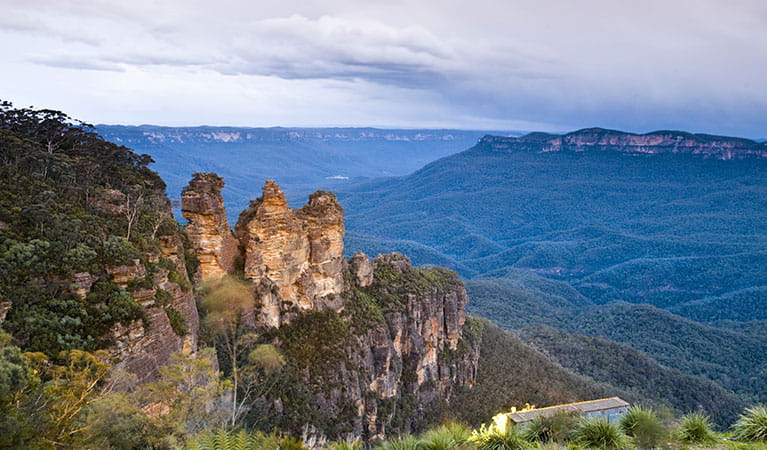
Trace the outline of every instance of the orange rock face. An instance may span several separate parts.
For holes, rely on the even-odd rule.
[[[291,209],[286,202],[284,194],[275,182],[270,180],[265,183],[262,197],[251,203],[251,207],[241,215],[237,225],[237,232],[244,250],[244,276],[259,286],[273,287],[278,295],[263,295],[260,322],[269,326],[279,326],[282,321],[288,319],[284,314],[286,309],[308,310],[329,307],[340,308],[340,294],[344,291],[343,266],[343,242],[344,232],[343,211],[334,194],[321,191],[311,194],[309,204],[298,210]]]
[[[184,229],[194,246],[200,263],[196,276],[199,281],[212,275],[221,275],[233,272],[238,250],[238,244],[232,233],[227,219],[221,190],[224,185],[223,179],[214,174],[203,173],[195,175],[182,194],[182,215],[190,222]]]

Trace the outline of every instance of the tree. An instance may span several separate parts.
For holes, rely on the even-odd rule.
[[[203,325],[215,340],[230,365],[232,380],[234,385],[232,399],[232,413],[230,423],[232,427],[244,410],[247,394],[238,400],[238,391],[240,387],[240,374],[239,361],[250,344],[254,343],[257,337],[254,333],[247,333],[243,318],[248,313],[253,311],[254,305],[253,287],[248,283],[226,275],[221,277],[207,279],[203,285],[203,299],[201,304],[204,314]]]

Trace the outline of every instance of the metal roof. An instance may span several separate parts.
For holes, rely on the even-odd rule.
[[[523,423],[528,422],[541,415],[546,416],[550,416],[560,412],[568,413],[583,414],[619,408],[631,406],[628,403],[618,397],[608,398],[560,405],[508,414],[508,419],[515,423]]]

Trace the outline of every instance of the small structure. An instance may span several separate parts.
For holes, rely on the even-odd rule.
[[[523,424],[531,421],[538,416],[551,416],[557,413],[567,413],[581,415],[588,417],[599,416],[604,417],[610,422],[617,421],[627,410],[630,404],[618,397],[608,398],[561,405],[512,413],[507,415],[508,419],[516,425]]]

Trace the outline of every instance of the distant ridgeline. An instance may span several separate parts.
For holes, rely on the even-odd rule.
[[[318,189],[337,189],[342,186],[372,178],[405,175],[438,158],[461,151],[475,144],[487,131],[443,130],[407,130],[364,128],[319,128],[180,127],[99,125],[95,128],[105,139],[150,154],[155,162],[152,166],[163,178],[168,185],[168,192],[171,197],[176,197],[188,180],[189,174],[197,172],[216,172],[228,181],[223,193],[232,212],[247,208],[249,200],[259,195],[262,181],[266,179],[278,179],[287,194],[289,202],[299,204],[312,192]],[[228,218],[233,224],[236,220],[236,214]]]
[[[678,370],[708,379],[746,399],[767,400],[764,382],[767,371],[767,307],[767,145],[744,139],[664,131],[639,135],[599,129],[587,129],[563,135],[536,133],[518,138],[485,136],[477,145],[461,153],[437,160],[411,175],[344,188],[338,194],[347,212],[347,250],[373,252],[404,251],[417,263],[438,264],[452,268],[468,279],[469,310],[511,328],[545,324],[567,332],[604,337],[612,341],[590,341],[562,335],[558,338],[583,351],[616,354],[608,348],[618,341],[639,349],[671,372],[656,369],[658,382],[647,387],[660,393],[661,379]],[[601,381],[625,383],[629,375],[619,364],[582,365],[568,356],[547,331],[528,334],[530,342],[573,370]],[[666,385],[691,385],[678,379]]]

